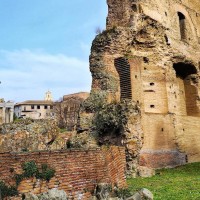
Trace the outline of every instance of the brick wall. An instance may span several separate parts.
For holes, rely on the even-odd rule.
[[[13,154],[9,153],[0,153],[0,180],[4,181],[8,184],[15,184],[13,177],[17,173],[22,173],[21,164],[28,161],[35,161],[39,166],[44,163],[46,163],[56,171],[55,175],[49,182],[38,180],[34,178],[27,179],[22,181],[18,187],[18,191],[22,194],[23,193],[31,192],[37,194],[45,192],[49,189],[54,188],[65,190],[68,195],[77,199],[87,199],[90,194],[90,191],[94,190],[96,184],[101,182],[105,182],[109,183],[113,185],[117,184],[120,188],[126,186],[125,173],[125,168],[126,164],[125,157],[125,152],[123,147],[117,147],[113,147],[107,148],[88,150],[78,150],[70,149],[72,150],[34,152],[28,153]]]

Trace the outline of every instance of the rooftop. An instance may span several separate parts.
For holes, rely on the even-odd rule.
[[[15,106],[26,105],[52,105],[53,103],[53,101],[39,100],[29,100],[15,104]]]

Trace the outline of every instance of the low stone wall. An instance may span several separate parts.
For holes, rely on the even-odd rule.
[[[73,149],[60,151],[45,151],[41,152],[21,153],[16,154],[6,153],[0,153],[0,180],[3,180],[6,184],[15,185],[14,175],[18,173],[22,173],[21,165],[25,162],[30,161],[35,161],[39,166],[45,163],[49,165],[50,167],[55,169],[55,175],[49,182],[40,180],[33,178],[27,179],[22,181],[18,187],[18,190],[20,194],[31,192],[35,194],[46,192],[48,189],[57,188],[66,192],[69,197],[76,199],[88,199],[91,193],[95,188],[96,184],[101,183],[108,183],[112,185],[112,186],[116,185],[119,187],[126,187],[125,170],[126,166],[125,155],[125,151],[123,147],[113,146],[109,148],[102,148],[86,150],[77,150]]]

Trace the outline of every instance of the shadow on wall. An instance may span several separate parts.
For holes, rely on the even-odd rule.
[[[177,85],[178,83],[180,97],[179,101],[179,105],[184,106],[180,109],[185,110],[186,113],[185,114],[189,116],[198,116],[199,114],[199,109],[197,105],[198,90],[197,71],[197,70],[194,65],[190,64],[183,63],[179,62],[181,63],[175,63],[173,66],[173,67],[176,72],[176,79]]]

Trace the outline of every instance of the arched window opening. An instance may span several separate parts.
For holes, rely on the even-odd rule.
[[[181,79],[185,79],[188,75],[195,74],[197,73],[197,69],[193,65],[180,62],[179,63],[175,63],[173,66],[173,67],[176,72],[176,76],[180,77]]]
[[[186,40],[186,19],[184,15],[180,12],[178,12],[179,22],[180,32],[181,40]]]
[[[131,6],[133,11],[136,12],[138,11],[137,6],[137,4],[134,4]]]
[[[191,81],[194,74],[197,74],[197,70],[194,65],[189,64],[181,63],[177,63],[173,65],[174,69],[176,72],[177,82],[178,86],[178,90],[177,97],[179,101],[178,106],[179,104],[180,114],[192,116],[196,116],[198,113],[197,102],[196,102],[198,94],[197,88],[193,85]]]
[[[117,71],[119,75],[120,83],[120,91],[121,99],[132,99],[132,95],[131,80],[130,68],[130,64],[129,64],[127,59],[121,57],[114,60],[114,63]]]

